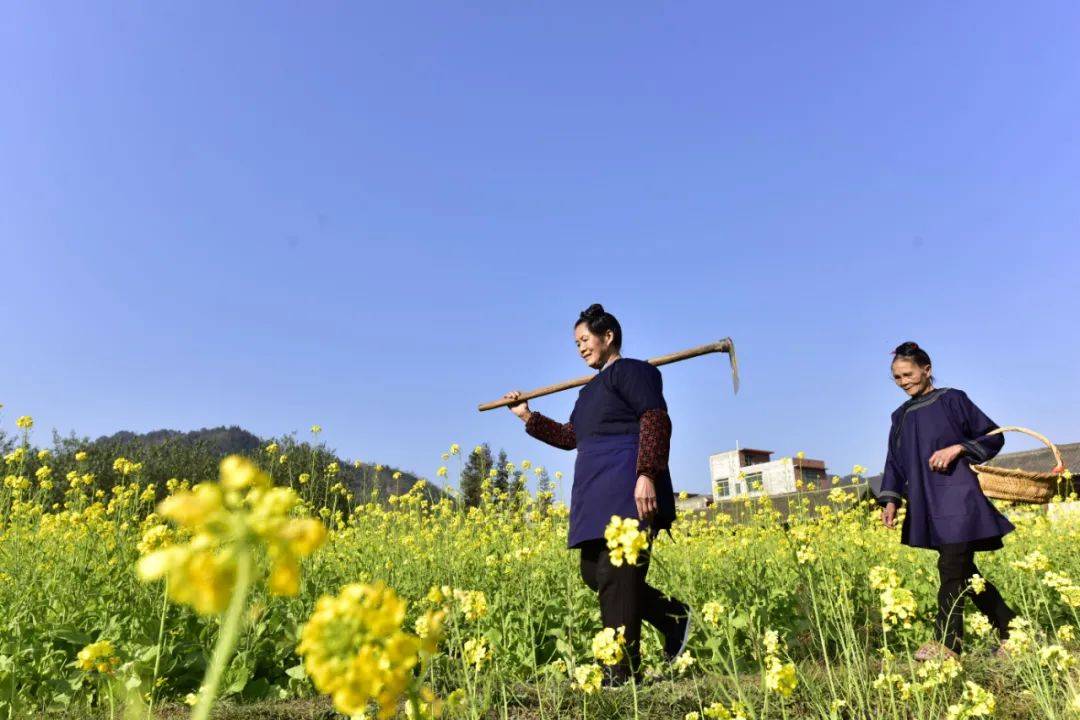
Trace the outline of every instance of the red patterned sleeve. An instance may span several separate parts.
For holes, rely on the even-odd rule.
[[[651,409],[644,412],[640,417],[639,444],[637,463],[637,474],[647,476],[655,481],[668,467],[671,431],[672,427],[670,419],[666,411],[662,409]]]
[[[526,424],[525,429],[528,434],[552,446],[566,450],[576,449],[576,437],[572,423],[559,423],[533,410]]]

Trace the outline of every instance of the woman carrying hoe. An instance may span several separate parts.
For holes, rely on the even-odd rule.
[[[688,607],[645,583],[649,560],[648,549],[640,555],[637,565],[612,565],[603,532],[613,515],[639,519],[648,530],[650,543],[660,530],[670,528],[675,516],[674,496],[668,466],[671,426],[662,392],[661,371],[644,361],[621,357],[622,330],[617,320],[597,303],[581,313],[573,328],[577,350],[587,365],[599,372],[581,389],[569,422],[559,423],[530,409],[525,401],[510,406],[511,411],[526,422],[526,433],[550,445],[567,450],[577,449],[571,500],[568,547],[580,549],[580,573],[586,584],[599,595],[602,624],[608,628],[625,627],[626,652],[623,661],[609,672],[603,683],[613,686],[640,679],[640,636],[642,619],[655,626],[664,637],[664,653],[669,662],[684,650],[690,629]],[[516,400],[522,393],[515,391],[505,394],[505,399]]]
[[[882,520],[887,527],[894,528],[898,507],[904,498],[908,504],[900,542],[913,547],[937,549],[940,580],[935,640],[922,645],[915,654],[917,660],[942,659],[962,652],[964,601],[970,595],[979,611],[987,617],[1003,641],[1009,636],[1008,623],[1015,615],[992,582],[986,581],[981,593],[970,587],[970,578],[978,573],[973,553],[1001,549],[1003,536],[1015,528],[986,498],[968,462],[985,463],[998,453],[1005,442],[1001,435],[986,435],[997,427],[960,389],[935,388],[929,355],[914,342],[905,342],[895,349],[892,364],[893,380],[910,398],[893,413],[886,464],[878,500],[883,505]],[[1001,646],[994,653],[1003,654]]]

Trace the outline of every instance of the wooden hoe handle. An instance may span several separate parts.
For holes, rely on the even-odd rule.
[[[664,365],[715,352],[723,352],[729,355],[735,392],[738,393],[739,385],[738,366],[733,343],[730,337],[717,342],[653,358],[645,361],[654,366]],[[513,401],[504,399],[481,404],[478,408],[481,412],[514,404],[587,384],[596,374],[593,374],[532,390],[521,394],[518,399]]]

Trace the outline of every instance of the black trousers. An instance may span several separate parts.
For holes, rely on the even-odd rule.
[[[640,554],[637,565],[611,565],[605,539],[588,541],[581,545],[580,568],[582,578],[589,587],[598,593],[602,623],[605,628],[625,627],[626,653],[620,669],[624,672],[637,672],[640,665],[640,641],[642,620],[647,621],[659,630],[666,638],[676,631],[680,618],[688,614],[688,608],[682,603],[665,595],[655,588],[647,584],[646,579],[649,563],[649,550]]]
[[[983,592],[976,594],[969,587],[971,576],[979,572],[974,561],[975,543],[942,544],[938,549],[939,554],[938,563],[940,582],[936,625],[937,635],[946,646],[958,653],[962,651],[964,606],[966,597],[970,597],[980,612],[984,614],[1003,640],[1008,638],[1008,622],[1017,615],[1005,602],[997,588],[987,579]]]

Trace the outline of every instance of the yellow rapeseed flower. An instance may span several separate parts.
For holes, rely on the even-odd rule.
[[[965,616],[965,628],[976,636],[987,637],[994,630],[993,626],[986,617],[980,613],[973,613]]]
[[[747,720],[748,716],[743,707],[737,702],[732,703],[729,710],[722,702],[716,701],[704,709],[704,717],[710,720]]]
[[[634,518],[623,518],[613,515],[605,531],[605,537],[609,551],[609,557],[612,565],[621,566],[624,561],[632,565],[636,565],[639,553],[645,550],[648,545],[648,539],[646,533],[640,529],[638,520]]]
[[[454,589],[452,592],[453,597],[457,602],[459,608],[467,620],[471,622],[483,617],[487,614],[488,607],[485,592],[477,590],[470,590]]]
[[[601,667],[595,664],[577,666],[574,671],[574,675],[577,687],[587,694],[595,693],[600,690],[602,679],[602,672]]]
[[[986,585],[986,581],[980,574],[976,573],[970,579],[970,584],[972,591],[976,594],[980,594],[985,591]]]
[[[989,717],[994,714],[996,703],[994,695],[972,681],[965,681],[965,687],[960,701],[949,706],[946,713],[946,720],[966,720],[970,718]]]
[[[1015,617],[1008,623],[1009,633],[1009,637],[1002,644],[1009,653],[1013,655],[1021,655],[1033,649],[1035,645],[1035,640],[1032,634],[1032,628],[1030,622],[1024,618],[1019,617]]]
[[[617,629],[608,627],[604,628],[594,636],[592,643],[592,652],[594,657],[605,665],[616,665],[623,657],[623,645],[625,645],[625,627],[621,626]]]
[[[102,640],[86,646],[77,653],[76,666],[80,669],[87,672],[96,671],[103,674],[111,674],[119,664],[119,660],[116,656],[113,644],[107,640]]]
[[[766,688],[777,693],[786,698],[792,695],[797,684],[796,672],[793,663],[783,663],[775,656],[769,656],[767,659],[765,680]]]
[[[145,582],[168,576],[168,592],[174,601],[189,605],[201,614],[217,614],[224,610],[231,597],[237,574],[237,565],[242,553],[265,552],[270,561],[269,589],[276,595],[295,595],[299,588],[299,559],[313,552],[325,540],[326,530],[322,523],[312,518],[295,518],[288,515],[299,499],[291,488],[272,487],[268,476],[248,459],[233,455],[222,461],[220,484],[198,484],[194,489],[169,496],[158,505],[158,513],[191,534],[190,542],[154,550],[139,560],[138,573]]]
[[[123,457],[118,457],[113,464],[113,469],[125,477],[132,474],[138,473],[142,468],[142,464],[131,461]]]
[[[369,702],[377,703],[379,718],[385,720],[396,715],[398,701],[412,681],[412,670],[420,661],[421,639],[402,630],[407,604],[390,588],[380,582],[372,585],[352,584],[345,586],[337,596],[323,596],[317,602],[314,612],[301,631],[301,638],[296,652],[303,657],[306,672],[320,692],[330,695],[337,710],[346,715],[355,716],[366,712]]]
[[[705,603],[702,609],[702,615],[705,621],[713,626],[718,625],[722,617],[727,614],[723,605],[716,601],[710,601]]]
[[[680,675],[684,674],[693,666],[696,661],[693,655],[688,651],[683,651],[672,663],[672,668]]]
[[[1076,663],[1076,659],[1061,645],[1055,644],[1041,648],[1039,652],[1040,665],[1041,664],[1059,673],[1067,673]]]
[[[478,670],[490,656],[490,650],[484,637],[470,638],[464,644],[462,654],[467,663]]]

